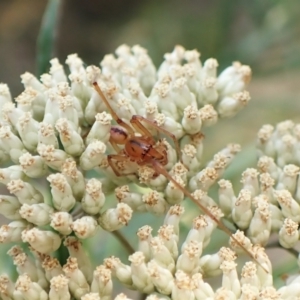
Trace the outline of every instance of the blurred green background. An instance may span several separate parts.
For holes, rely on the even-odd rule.
[[[163,54],[171,51],[177,43],[188,49],[199,49],[202,61],[211,57],[218,58],[220,70],[238,60],[253,67],[253,79],[249,87],[252,99],[248,107],[232,120],[221,120],[218,125],[206,131],[205,149],[207,158],[212,157],[215,152],[230,142],[241,143],[245,149],[232,167],[235,173],[255,164],[255,153],[254,148],[256,132],[264,124],[269,123],[274,124],[289,118],[298,123],[300,108],[300,11],[298,0],[280,1],[240,0],[201,0],[182,1],[176,0],[143,0],[67,0],[59,2],[52,0],[52,3],[59,3],[59,13],[54,44],[53,55],[64,62],[68,54],[77,53],[88,64],[98,64],[105,54],[113,52],[116,47],[124,43],[130,45],[139,44],[148,49],[150,55],[157,67],[162,62]],[[37,74],[37,39],[47,1],[37,0],[26,1],[22,0],[0,0],[0,82],[8,83],[14,98],[23,90],[19,76],[26,71]],[[119,247],[117,243],[111,247]],[[135,232],[129,232],[129,236]],[[102,253],[104,257],[108,253]]]
[[[256,133],[262,124],[278,122],[287,118],[297,119],[300,108],[299,100],[300,92],[299,82],[300,78],[300,17],[299,2],[295,0],[284,1],[234,0],[229,1],[215,0],[194,0],[190,1],[168,0],[163,1],[157,0],[146,1],[130,0],[96,0],[92,1],[74,0],[51,0],[60,4],[53,54],[63,62],[68,54],[76,52],[88,64],[98,64],[105,54],[113,52],[116,47],[123,43],[131,45],[139,44],[147,48],[157,67],[161,63],[164,53],[172,51],[174,45],[181,44],[188,49],[199,49],[202,60],[212,57],[219,59],[220,70],[237,59],[253,68],[253,79],[249,88],[252,98],[248,108],[236,117],[233,128],[232,120],[223,121],[218,130],[212,129],[207,136],[212,153],[226,142],[240,142],[243,146],[253,142]],[[0,82],[8,83],[15,98],[22,90],[19,76],[26,71],[35,73],[37,69],[36,60],[37,39],[47,1],[37,0],[12,0],[8,1],[0,0]]]

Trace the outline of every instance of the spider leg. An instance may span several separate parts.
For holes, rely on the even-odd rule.
[[[122,161],[129,161],[129,158],[127,156],[119,154],[112,154],[107,156],[108,162],[114,172],[116,176],[120,177],[121,176],[136,175],[136,172],[125,173],[121,173],[117,168],[113,160]]]
[[[174,134],[173,134],[167,130],[159,126],[154,122],[142,116],[137,115],[133,115],[130,121],[130,123],[137,129],[135,126],[136,126],[145,132],[144,135],[147,131],[149,133],[152,138],[152,136],[150,132],[149,132],[141,122],[144,122],[155,128],[157,130],[168,136],[173,140],[176,150],[177,155],[181,162],[181,157],[179,144]]]
[[[220,229],[221,229],[233,239],[250,257],[268,273],[268,271],[258,262],[250,251],[232,235],[232,232],[225,226],[223,222],[219,220],[210,212],[208,208],[194,198],[190,192],[183,187],[165,170],[161,164],[154,160],[151,161],[153,169],[159,174],[163,175],[168,179],[179,189],[183,192],[185,196],[189,198],[207,215],[217,224]]]
[[[118,124],[126,129],[129,133],[133,135],[134,133],[133,129],[125,122],[120,118],[119,117],[113,109],[109,103],[109,102],[105,96],[97,82],[94,82],[93,84],[94,88],[100,96],[107,107],[110,113],[114,119],[117,123]]]

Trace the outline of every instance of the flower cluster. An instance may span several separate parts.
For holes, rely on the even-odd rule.
[[[223,173],[240,149],[239,145],[230,144],[215,154],[210,162],[203,163],[203,127],[215,125],[219,118],[232,117],[245,106],[251,97],[245,89],[251,78],[251,68],[236,61],[217,76],[218,62],[213,58],[202,63],[196,50],[188,51],[177,45],[173,52],[165,54],[163,63],[156,69],[145,49],[139,46],[130,47],[123,45],[116,50],[116,55],[106,55],[100,64],[101,68],[94,66],[86,66],[76,54],[69,55],[66,61],[70,71],[68,77],[58,59],[52,59],[49,74],[43,74],[39,80],[29,72],[20,76],[25,89],[13,102],[8,86],[0,83],[0,165],[0,181],[6,188],[6,194],[0,196],[0,213],[12,222],[0,228],[0,243],[15,243],[8,253],[16,266],[18,277],[15,283],[5,274],[0,276],[0,298],[5,299],[113,299],[113,279],[117,278],[125,287],[148,295],[147,299],[290,299],[299,294],[296,280],[278,291],[273,287],[272,266],[263,248],[272,232],[278,232],[280,244],[285,248],[293,247],[298,239],[300,184],[298,178],[300,157],[297,148],[300,127],[290,122],[279,124],[275,130],[270,126],[264,126],[258,134],[258,146],[261,155],[257,169],[247,169],[242,176],[243,187],[236,197],[231,183],[221,178]],[[167,162],[164,167],[177,184],[148,166],[131,161],[120,147],[111,142],[111,127],[118,115],[128,125],[133,115],[142,116],[150,133],[157,137],[157,125],[166,133],[166,138],[156,138],[158,145],[166,150]],[[166,216],[156,236],[152,236],[150,224],[139,229],[137,234],[139,241],[129,257],[129,265],[114,257],[106,258],[101,266],[94,267],[81,242],[103,230],[112,232],[129,225],[133,214],[145,212]],[[182,191],[187,191],[219,220],[223,215],[240,229],[231,240],[230,248],[222,247],[216,254],[202,255],[203,250],[209,243],[218,224],[205,214],[196,217],[184,242],[180,244],[180,216],[185,212],[181,204],[187,194]],[[253,260],[243,266],[241,278],[238,277],[235,251],[241,253],[241,245],[251,253]],[[202,278],[223,274],[222,286],[215,290]],[[219,208],[208,194],[210,187],[219,183]],[[63,262],[56,260],[55,253],[63,248],[68,249],[69,257]],[[109,110],[100,94],[92,87],[96,81],[113,109]],[[117,201],[106,202],[106,198],[113,192]],[[113,166],[106,154],[116,154]],[[28,246],[30,255],[20,247],[21,242]],[[121,293],[114,300],[129,299]]]

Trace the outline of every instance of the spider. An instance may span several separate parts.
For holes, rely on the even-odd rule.
[[[153,127],[158,131],[170,137],[174,143],[178,157],[180,157],[180,147],[175,135],[164,129],[158,126],[155,122],[151,121],[144,117],[139,115],[133,115],[130,120],[130,125],[123,121],[112,108],[97,82],[93,82],[93,86],[102,99],[113,118],[119,126],[112,126],[110,132],[110,137],[109,141],[117,154],[112,154],[108,155],[108,162],[116,176],[130,175],[134,173],[124,174],[120,173],[113,161],[129,161],[134,162],[140,166],[148,166],[153,168],[155,172],[155,175],[161,174],[174,184],[178,189],[182,191],[185,196],[189,198],[207,215],[227,234],[255,261],[268,273],[268,271],[256,260],[251,252],[240,242],[233,236],[231,231],[219,220],[211,213],[209,209],[202,204],[187,190],[178,183],[167,171],[164,167],[168,162],[167,151],[165,145],[162,143],[157,143],[150,132],[142,123],[143,122]],[[119,145],[124,145],[123,149],[119,148]]]

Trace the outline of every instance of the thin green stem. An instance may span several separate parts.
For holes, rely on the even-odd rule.
[[[124,247],[127,251],[129,254],[133,254],[135,252],[134,248],[130,245],[127,239],[122,235],[120,231],[116,230],[118,231],[113,231],[112,233],[119,241]]]

